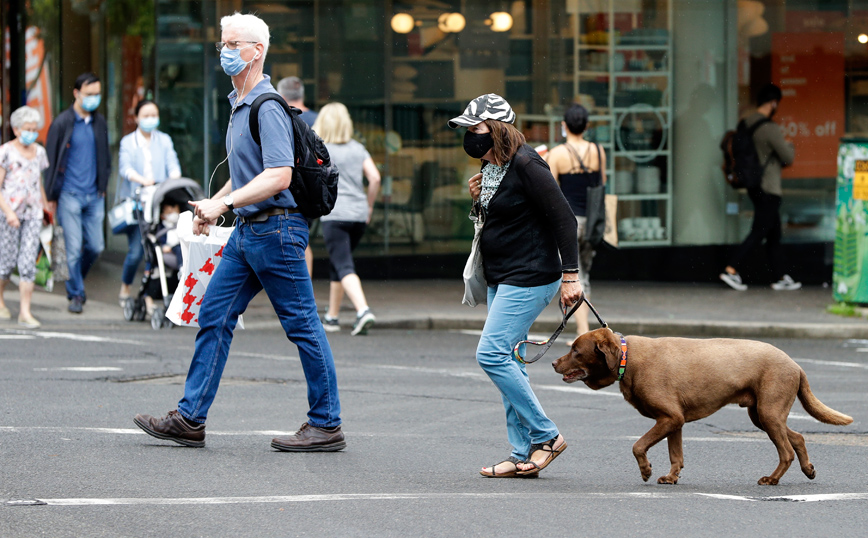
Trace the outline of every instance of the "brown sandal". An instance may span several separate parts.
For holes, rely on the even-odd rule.
[[[567,444],[564,440],[558,449],[554,449],[554,445],[557,440],[557,436],[548,441],[531,445],[528,458],[524,463],[534,465],[534,469],[522,470],[516,470],[516,476],[527,476],[533,474],[537,474],[548,465],[567,448]],[[542,451],[548,453],[546,458],[540,465],[532,460],[533,456],[537,451]]]
[[[536,478],[538,475],[538,471],[533,471],[527,474],[519,475],[517,464],[526,462],[512,456],[511,456],[509,458],[491,466],[491,473],[483,471],[485,470],[480,470],[481,476],[496,478]],[[496,471],[496,466],[510,461],[516,467],[514,471],[509,471],[498,474]]]

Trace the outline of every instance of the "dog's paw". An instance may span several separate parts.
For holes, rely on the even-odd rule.
[[[803,473],[810,479],[813,480],[816,476],[816,471],[813,465],[814,464],[808,464],[808,466],[802,469]]]
[[[767,477],[763,477],[758,481],[758,485],[778,485],[778,479],[766,476]]]
[[[676,485],[678,482],[678,476],[674,476],[665,475],[667,476],[662,476],[658,478],[657,483],[659,484],[663,484]]]
[[[642,468],[640,466],[640,471],[643,481],[647,482],[650,478],[652,474],[652,468],[650,465],[646,468],[648,469]]]

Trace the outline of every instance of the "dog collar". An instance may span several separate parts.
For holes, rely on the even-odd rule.
[[[626,338],[620,333],[614,333],[620,338],[621,344],[621,354],[620,363],[619,363],[617,380],[620,381],[624,376],[626,368],[627,360],[627,345]]]

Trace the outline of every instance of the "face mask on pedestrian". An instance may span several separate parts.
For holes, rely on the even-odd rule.
[[[159,125],[159,117],[150,116],[140,119],[138,123],[140,129],[144,132],[148,133],[156,129]]]
[[[241,57],[241,51],[250,47],[255,46],[255,43],[246,47],[231,49],[224,45],[221,52],[220,57],[221,66],[226,74],[229,76],[235,76],[241,73],[249,63],[257,59],[259,55],[255,55],[253,59],[246,63]]]
[[[567,137],[567,130],[565,126],[563,125],[561,125],[561,133],[563,138],[566,139]]]
[[[101,94],[93,95],[83,96],[81,105],[84,110],[91,112],[97,109],[100,104],[101,100]]]
[[[494,143],[490,132],[486,133],[475,133],[468,130],[465,134],[463,145],[466,153],[473,158],[482,158],[487,152],[493,148]]]
[[[34,131],[20,130],[19,140],[24,146],[28,146],[34,143],[38,136],[38,132]]]

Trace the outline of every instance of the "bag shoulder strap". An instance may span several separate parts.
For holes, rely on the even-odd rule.
[[[257,145],[261,146],[261,142],[259,130],[259,110],[265,101],[275,101],[285,110],[291,121],[294,121],[293,115],[296,116],[302,112],[299,109],[289,106],[283,98],[279,94],[271,92],[266,92],[255,99],[251,105],[249,120],[249,128],[252,136]]]
[[[748,134],[753,142],[754,133],[758,130],[758,128],[767,123],[772,123],[772,119],[765,117],[758,121],[748,129]],[[776,154],[773,150],[766,161],[762,166],[763,174],[767,167],[776,156]]]
[[[565,142],[564,144],[568,150],[571,157],[576,161],[580,168],[581,172],[587,172],[588,170],[584,164],[576,149],[572,147],[569,143]],[[571,167],[571,171],[575,169],[575,167]]]

